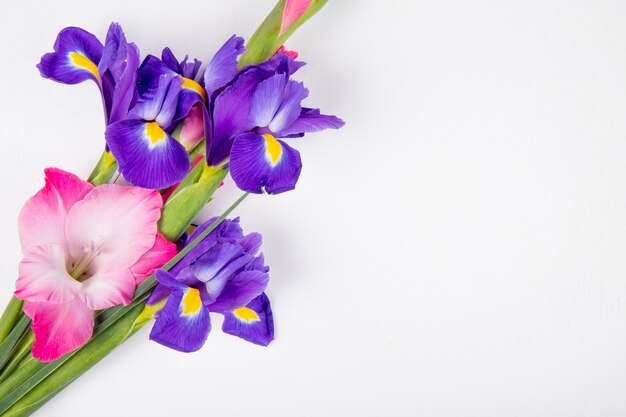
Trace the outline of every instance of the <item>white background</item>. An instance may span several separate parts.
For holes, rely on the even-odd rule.
[[[347,127],[290,141],[302,152],[305,167],[295,193],[254,197],[238,210],[246,230],[263,232],[265,254],[273,272],[269,292],[276,319],[276,341],[265,349],[221,333],[219,318],[203,351],[184,355],[148,341],[146,328],[46,405],[38,415],[53,416],[199,415],[226,416],[626,416],[626,68],[626,2],[616,0],[468,1],[333,0],[287,43],[310,64],[297,75],[312,91],[307,104],[344,117]],[[42,185],[42,168],[55,165],[86,177],[103,147],[103,123],[98,92],[93,83],[66,87],[40,78],[34,64],[50,49],[60,28],[79,25],[103,38],[110,21],[119,21],[143,53],[158,54],[163,46],[206,61],[231,33],[249,36],[272,6],[274,0],[200,1],[15,1],[3,3],[0,18],[0,170],[2,179],[0,214],[0,304],[8,299],[21,257],[15,221],[22,203]],[[213,214],[237,198],[234,188],[227,187],[217,192]]]

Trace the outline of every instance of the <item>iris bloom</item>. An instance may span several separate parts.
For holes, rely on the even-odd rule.
[[[179,63],[169,48],[165,48],[162,53],[161,60],[154,56],[148,55],[139,69],[138,88],[140,94],[155,88],[160,77],[167,75],[178,77],[182,80],[182,88],[175,120],[185,119],[180,134],[180,141],[188,151],[192,149],[202,140],[206,138],[211,128],[211,119],[207,109],[212,107],[214,93],[231,81],[237,75],[237,57],[245,51],[242,38],[232,35],[216,53],[207,65],[201,81],[202,85],[194,80],[198,77],[198,72],[201,62],[197,60],[189,64],[187,56]]]
[[[209,64],[205,72],[204,87],[195,81],[201,63],[196,60],[191,64],[186,56],[180,63],[168,48],[164,49],[161,60],[151,55],[147,56],[138,70],[137,86],[139,97],[136,104],[129,112],[127,118],[109,126],[105,134],[108,146],[118,162],[124,178],[133,184],[154,189],[166,188],[180,181],[188,172],[190,165],[188,154],[202,139],[206,138],[211,125],[211,120],[207,109],[208,99],[214,91],[236,75],[236,51],[242,48],[243,40],[234,36],[221,48]],[[179,142],[172,136],[173,132],[182,121]]]
[[[196,60],[192,63],[187,62],[187,57],[179,63],[167,47],[163,52],[161,60],[151,55],[147,56],[138,70],[137,86],[139,97],[137,103],[130,111],[126,119],[109,126],[105,135],[108,145],[119,164],[120,170],[126,179],[133,184],[154,189],[166,188],[179,181],[186,175],[190,167],[188,153],[205,135],[205,125],[208,115],[205,105],[206,94],[203,88],[194,79],[197,75],[201,63]],[[171,134],[181,121],[188,116],[189,120],[184,131],[185,143],[180,143]]]
[[[20,265],[15,294],[19,299],[26,300],[24,311],[33,321],[34,342],[32,355],[42,361],[52,361],[86,343],[92,335],[95,311],[131,302],[135,287],[175,255],[175,245],[166,241],[156,230],[163,201],[157,191],[111,184],[95,187],[72,174],[52,168],[46,170],[46,185],[26,203],[19,216],[19,233],[24,257]]]
[[[88,80],[93,80],[100,89],[105,109],[105,116],[107,124],[120,120],[124,117],[136,98],[137,94],[135,86],[137,78],[137,70],[139,63],[139,50],[134,43],[128,43],[119,24],[113,22],[109,28],[104,45],[92,34],[80,28],[70,27],[63,29],[59,34],[54,45],[54,51],[44,55],[37,66],[42,76],[64,84],[76,84]]]
[[[125,119],[109,125],[105,133],[107,144],[119,164],[119,168],[125,179],[132,184],[148,188],[159,189],[166,188],[179,181],[185,176],[190,167],[189,156],[184,146],[174,139],[170,133],[175,123],[175,116],[178,105],[179,95],[182,89],[182,81],[177,77],[165,74],[160,77],[155,88],[143,94]]]
[[[148,301],[150,307],[165,302],[150,335],[151,339],[171,348],[185,352],[196,351],[202,347],[211,329],[210,312],[216,312],[225,316],[222,328],[226,333],[232,334],[254,343],[267,346],[273,338],[273,319],[269,301],[264,293],[269,277],[262,255],[256,255],[261,245],[261,235],[254,233],[244,236],[238,219],[233,221],[225,220],[186,256],[169,272],[158,270],[155,275],[158,284]],[[190,242],[215,221],[211,219],[188,236]]]
[[[308,96],[308,91],[303,84],[290,79],[291,75],[304,64],[279,51],[272,59],[260,65],[244,68],[233,81],[216,97],[213,115],[214,120],[213,133],[213,158],[217,155],[226,156],[230,153],[230,167],[232,178],[240,189],[254,193],[266,192],[272,194],[284,192],[295,188],[302,166],[299,152],[277,138],[300,137],[306,133],[319,131],[329,128],[340,128],[345,122],[334,116],[320,114],[320,110],[302,107],[300,102]]]

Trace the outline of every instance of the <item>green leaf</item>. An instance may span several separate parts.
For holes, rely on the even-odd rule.
[[[14,296],[12,296],[4,311],[0,320],[0,343],[2,343],[6,338],[12,330],[21,315],[23,302]]]
[[[43,375],[48,376],[37,384],[4,412],[3,417],[10,416],[22,416],[29,415],[73,381],[92,367],[126,339],[130,335],[136,318],[142,311],[145,303],[138,303],[124,314],[114,325],[107,328],[95,336],[82,348],[58,366],[53,362],[40,368],[33,378]],[[10,395],[20,393],[27,387],[20,387]]]
[[[208,166],[203,159],[195,166],[167,200],[162,210],[161,217],[158,224],[160,233],[170,241],[175,241],[183,234],[200,211],[209,201],[213,194],[221,184],[228,173],[228,169]]]
[[[0,383],[6,379],[11,376],[20,365],[25,358],[29,355],[36,337],[29,331],[16,348],[11,358],[2,371],[2,374],[0,374]]]
[[[15,349],[17,345],[22,339],[26,333],[31,321],[29,317],[23,315],[21,318],[9,334],[5,339],[0,346],[0,369],[2,369],[6,363],[10,360],[11,356]]]

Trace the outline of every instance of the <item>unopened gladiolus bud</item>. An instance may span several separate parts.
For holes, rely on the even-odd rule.
[[[197,104],[192,107],[190,112],[184,120],[182,129],[180,133],[180,143],[189,151],[195,148],[205,136],[204,116],[202,111],[201,104]]]
[[[280,0],[262,23],[246,45],[247,52],[242,56],[239,62],[239,68],[260,63],[270,58],[291,35],[295,30],[325,5],[328,0]]]
[[[289,29],[292,24],[302,16],[309,6],[312,0],[286,0],[283,12],[280,31],[279,36],[285,33]]]

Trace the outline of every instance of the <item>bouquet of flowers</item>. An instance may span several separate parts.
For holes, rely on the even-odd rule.
[[[282,46],[291,33],[324,5],[325,0],[280,0],[245,46],[243,38],[231,36],[204,67],[199,60],[177,59],[168,47],[159,58],[148,54],[142,61],[137,45],[127,41],[120,25],[112,23],[103,42],[89,32],[73,26],[59,32],[53,51],[44,55],[38,65],[42,77],[66,84],[93,82],[101,93],[105,120],[105,150],[87,181],[59,168],[45,169],[45,186],[25,203],[18,220],[22,257],[15,292],[0,320],[0,416],[24,416],[32,413],[141,328],[154,320],[149,339],[173,349],[188,353],[202,348],[211,329],[211,312],[224,315],[222,331],[266,347],[274,338],[274,325],[270,302],[265,293],[270,271],[260,251],[262,240],[259,233],[244,233],[237,218],[229,219],[231,212],[250,194],[276,194],[295,189],[302,166],[300,153],[285,142],[322,129],[342,127],[342,120],[301,105],[309,91],[293,76],[304,63]],[[197,226],[194,220],[228,176],[244,194],[219,216]]]

